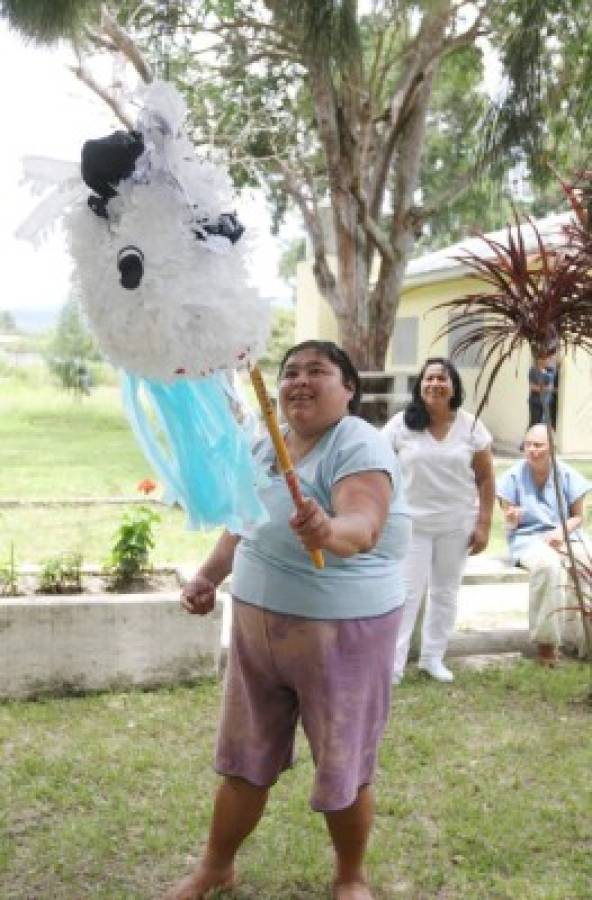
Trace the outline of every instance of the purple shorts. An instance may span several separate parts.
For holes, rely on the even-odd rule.
[[[270,787],[293,760],[295,732],[299,717],[309,742],[316,771],[310,802],[313,809],[325,812],[343,809],[355,802],[360,787],[372,782],[378,746],[388,717],[395,643],[402,609],[377,617],[348,620],[315,620],[268,611],[233,598],[233,622],[224,697],[215,762],[218,774],[240,777],[257,786]]]

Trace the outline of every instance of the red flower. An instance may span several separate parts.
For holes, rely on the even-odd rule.
[[[137,486],[137,490],[147,495],[154,491],[158,485],[150,478],[144,478]]]

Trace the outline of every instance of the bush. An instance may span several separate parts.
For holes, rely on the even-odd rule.
[[[161,519],[154,511],[147,507],[141,506],[132,511],[124,514],[122,522],[115,536],[115,540],[107,566],[107,571],[113,579],[113,586],[118,588],[127,585],[135,579],[143,577],[150,570],[149,561],[149,552],[154,548],[153,525]]]
[[[48,362],[50,370],[59,380],[64,389],[70,390],[79,395],[83,394],[88,395],[92,384],[92,377],[88,367],[81,359],[68,359],[50,358]]]
[[[43,562],[39,580],[38,592],[43,593],[57,594],[66,593],[79,593],[82,589],[82,554],[78,552],[67,552],[49,558]]]
[[[0,562],[0,596],[14,596],[18,594],[18,578],[15,561],[14,544],[10,543],[9,558],[4,562]]]

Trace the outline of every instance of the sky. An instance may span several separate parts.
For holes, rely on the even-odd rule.
[[[64,238],[59,227],[37,248],[14,237],[14,231],[40,200],[22,181],[22,158],[28,155],[75,161],[79,160],[81,145],[89,138],[100,137],[121,126],[107,108],[67,67],[75,60],[67,47],[44,48],[25,42],[0,21],[0,82],[3,86],[3,125],[0,143],[0,257],[2,268],[2,293],[0,297],[0,309],[23,310],[58,310],[68,297],[71,266]],[[290,289],[277,276],[278,257],[286,245],[270,236],[268,227],[262,227],[256,266],[262,292],[284,302],[289,301]],[[250,197],[248,213],[255,212],[259,222],[270,219],[263,201],[260,197]],[[294,230],[293,225],[284,238],[288,240]]]

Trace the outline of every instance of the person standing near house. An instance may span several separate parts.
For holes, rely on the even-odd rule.
[[[555,350],[551,349],[536,357],[534,363],[529,369],[528,377],[529,383],[529,395],[528,399],[529,411],[529,428],[544,421],[544,413],[545,405],[548,404],[549,412],[549,420],[553,428],[556,429],[557,409],[557,391],[558,387],[557,366],[557,355]]]
[[[427,359],[416,380],[409,405],[388,422],[384,430],[399,456],[406,496],[413,523],[412,539],[403,570],[406,589],[405,605],[397,639],[393,679],[397,685],[403,677],[415,622],[423,595],[429,589],[422,632],[419,668],[440,682],[453,682],[453,673],[442,663],[456,618],[458,591],[467,554],[477,554],[487,547],[495,493],[490,434],[481,422],[461,408],[464,393],[458,370],[447,358],[435,357]]]
[[[566,570],[567,560],[552,472],[547,426],[538,424],[528,430],[523,443],[524,457],[499,479],[496,491],[504,513],[510,552],[515,563],[529,570],[529,635],[537,650],[538,662],[551,667],[557,663],[561,644],[583,655],[584,637],[580,613],[572,607],[578,606],[575,598],[566,596],[568,578]],[[563,503],[567,518],[566,526],[576,559],[591,565],[592,544],[581,531],[585,495],[592,489],[592,484],[571,467],[558,461],[559,477]]]

